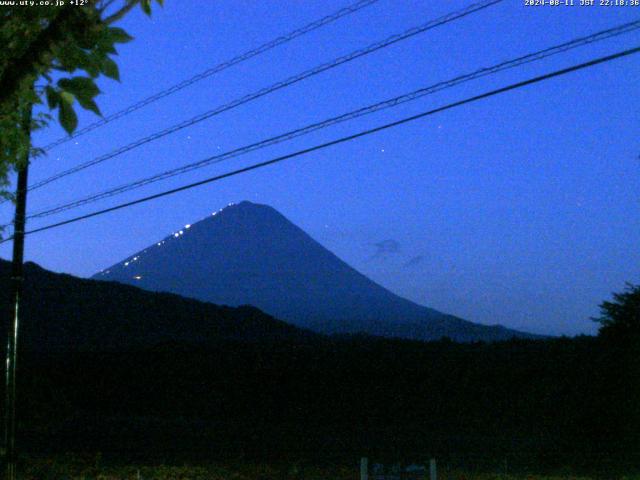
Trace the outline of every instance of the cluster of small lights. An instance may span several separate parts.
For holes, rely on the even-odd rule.
[[[193,224],[184,224],[184,230],[180,230],[172,234],[172,237],[177,238],[184,235],[185,231],[191,228]],[[129,264],[135,262],[140,258],[137,255],[130,260],[123,263],[126,268]],[[159,247],[165,244],[165,240],[162,240],[158,242],[155,245]],[[224,210],[224,208],[222,208],[217,211],[212,212],[212,216],[216,215]],[[229,203],[226,207],[230,207],[235,205],[235,203]],[[139,276],[132,277],[137,280],[139,280],[142,278]],[[110,271],[102,272],[102,274],[106,274],[110,273]],[[142,253],[143,254],[147,252],[146,248]]]
[[[222,208],[217,211],[212,212],[211,214],[212,216],[216,216],[216,215],[224,210],[224,208]],[[230,203],[226,206],[229,207],[236,205],[235,203]]]
[[[132,263],[136,261],[141,257],[138,256],[134,256],[131,260],[124,262],[124,266],[127,266]]]
[[[180,230],[177,232],[173,233],[173,236],[176,238],[184,234],[184,230]],[[184,228],[188,228],[191,226],[189,225]]]

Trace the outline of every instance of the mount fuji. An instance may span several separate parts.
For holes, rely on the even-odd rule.
[[[393,293],[374,282],[348,265],[271,207],[245,201],[227,207],[196,223],[189,225],[139,252],[96,274],[91,278],[131,284],[150,291],[169,292],[213,303],[233,306],[252,305],[281,320],[325,334],[365,334],[421,340],[436,340],[446,336],[455,341],[492,341],[509,339],[513,337],[534,338],[534,335],[508,329],[499,325],[481,325],[416,304]]]

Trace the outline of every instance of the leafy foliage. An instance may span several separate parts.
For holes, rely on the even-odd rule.
[[[603,337],[615,339],[637,341],[640,336],[640,285],[627,284],[626,290],[622,292],[613,294],[613,301],[605,301],[600,306],[601,316],[593,319],[601,324],[599,332]]]
[[[100,111],[95,99],[100,92],[94,81],[101,76],[120,80],[119,70],[114,58],[117,54],[116,44],[130,42],[133,38],[122,29],[111,25],[139,4],[145,13],[151,15],[151,0],[105,0],[74,8],[26,8],[22,6],[5,6],[1,14],[0,43],[3,47],[0,51],[0,137],[2,141],[0,151],[0,196],[10,198],[7,188],[10,171],[21,169],[26,160],[42,154],[39,150],[31,148],[30,132],[48,126],[52,116],[45,111],[36,114],[29,121],[25,120],[34,105],[42,105],[51,112],[56,110],[59,123],[70,134],[78,127],[75,105],[100,115]],[[156,2],[162,6],[162,0]]]

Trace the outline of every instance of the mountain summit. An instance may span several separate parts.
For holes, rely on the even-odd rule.
[[[250,304],[286,322],[324,333],[358,333],[423,340],[439,339],[445,336],[457,341],[493,340],[533,336],[498,326],[485,326],[466,321],[411,302],[392,293],[352,268],[271,207],[245,201],[229,206],[196,223],[189,225],[130,257],[96,274],[93,278],[131,284],[148,290],[169,292],[214,303],[234,306]]]

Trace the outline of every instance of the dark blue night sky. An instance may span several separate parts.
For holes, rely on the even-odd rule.
[[[115,213],[27,237],[26,257],[49,269],[87,276],[230,203],[245,200],[271,205],[351,265],[394,292],[422,304],[474,321],[541,333],[560,334],[593,333],[597,305],[628,282],[640,282],[640,193],[640,54],[509,93],[284,163]],[[224,151],[505,60],[640,18],[640,7],[525,7],[520,0],[509,0],[478,13],[397,44],[206,121],[34,192],[29,199],[29,210],[39,210]],[[98,103],[106,115],[253,47],[349,4],[345,1],[240,1],[168,0],[164,9],[155,8],[151,21],[137,10],[121,24],[136,40],[120,47],[121,84],[104,79]],[[151,106],[57,148],[32,164],[31,179],[36,181],[299,72],[466,5],[471,2],[381,0],[370,7],[190,87]],[[506,84],[640,44],[639,31],[441,92],[423,99],[69,212],[30,223],[31,228],[199,179],[381,124]],[[56,125],[36,137],[36,144],[45,144],[63,135]],[[95,121],[94,115],[82,113],[79,126]],[[12,216],[6,203],[0,210],[5,222]],[[11,249],[5,243],[0,252],[7,259]]]

